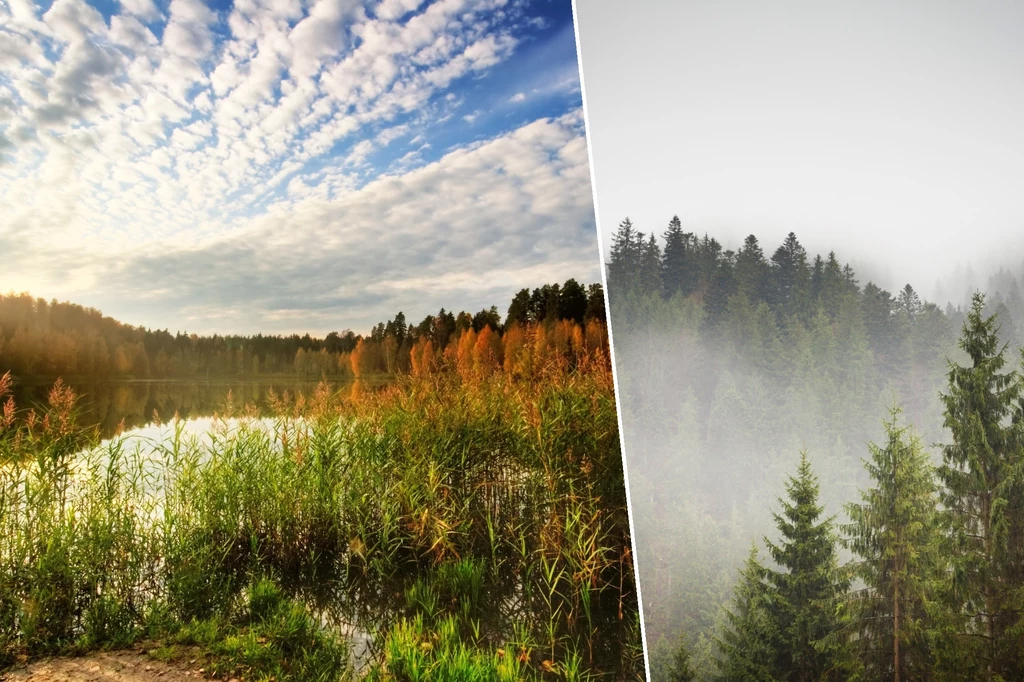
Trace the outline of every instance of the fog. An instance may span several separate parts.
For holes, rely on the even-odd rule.
[[[804,448],[820,481],[825,514],[845,523],[844,508],[868,482],[861,460],[884,435],[882,421],[895,404],[938,462],[940,443],[948,442],[939,394],[946,387],[947,360],[965,361],[957,342],[972,291],[988,291],[986,313],[998,313],[1012,364],[1024,339],[1024,202],[1019,197],[1024,178],[1024,5],[986,2],[824,3],[679,3],[590,1],[578,3],[577,16],[599,229],[609,270],[608,290],[645,621],[654,681],[664,677],[678,636],[682,635],[699,679],[708,679],[736,574],[753,542],[765,560],[763,537],[775,537],[773,513]],[[643,274],[644,246],[635,244],[635,262],[615,261],[616,234],[624,217],[661,248],[671,217],[679,216],[683,232],[714,238],[724,249],[737,253],[750,233],[759,239],[769,280],[779,272],[771,257],[791,231],[807,252],[803,300],[772,299],[781,288],[771,282],[738,295],[733,262],[721,286],[703,270],[691,288],[667,292],[658,275]],[[830,285],[813,284],[809,268],[818,254],[827,262],[830,251],[847,270]],[[864,290],[869,281],[887,291]]]
[[[1024,40],[1024,4],[1005,2],[885,2],[833,3],[795,2],[668,3],[640,0],[627,6],[607,0],[587,0],[576,7],[600,229],[606,245],[619,222],[628,215],[640,230],[661,232],[676,213],[689,231],[707,232],[732,249],[752,232],[773,245],[794,230],[811,253],[835,249],[851,261],[865,261],[896,279],[879,284],[895,289],[910,281],[926,297],[933,297],[936,280],[960,266],[981,269],[1024,258],[1024,203],[1018,199],[1024,176]]]

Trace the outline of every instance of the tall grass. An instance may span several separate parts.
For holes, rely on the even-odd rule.
[[[379,680],[462,679],[637,679],[643,676],[622,472],[611,378],[605,358],[572,366],[554,363],[526,377],[499,372],[474,377],[446,369],[344,400],[323,383],[311,396],[272,396],[269,414],[228,404],[203,437],[186,435],[183,421],[171,421],[166,437],[149,442],[122,436],[105,441],[75,426],[75,396],[59,382],[38,410],[19,410],[8,397],[0,417],[0,633],[0,655],[7,663],[14,657],[122,646],[145,636],[200,643],[227,669],[257,670],[280,679],[335,679],[354,675]],[[371,645],[360,661],[345,635],[354,629],[366,634]],[[10,377],[0,378],[0,402],[10,390]]]

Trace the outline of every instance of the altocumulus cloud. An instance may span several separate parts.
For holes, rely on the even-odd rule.
[[[573,277],[589,281],[599,277],[593,207],[577,79],[571,79],[536,101],[522,102],[523,79],[511,77],[517,64],[543,59],[562,74],[576,67],[568,5],[557,12],[519,0],[386,0],[366,4],[349,0],[239,0],[224,9],[195,0],[121,0],[118,11],[105,13],[82,0],[56,0],[46,8],[25,0],[0,0],[0,247],[4,257],[0,287],[77,300],[133,323],[198,331],[324,332],[344,325],[361,330],[401,309],[413,320],[444,306],[471,309],[506,301],[517,288]],[[469,127],[462,117],[484,111]]]

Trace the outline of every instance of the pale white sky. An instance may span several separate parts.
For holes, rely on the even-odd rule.
[[[792,229],[812,253],[834,248],[842,260],[876,264],[876,272],[891,271],[894,287],[910,280],[925,296],[957,264],[996,258],[1018,267],[1024,240],[1024,3],[966,2],[690,2],[587,0],[576,5],[600,227],[606,252],[610,235],[627,215],[641,231],[662,233],[673,214],[679,214],[686,229],[709,233],[733,249],[753,231],[769,254]]]

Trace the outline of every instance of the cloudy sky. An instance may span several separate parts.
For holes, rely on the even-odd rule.
[[[919,291],[931,292],[936,279],[960,263],[990,261],[1020,267],[1024,248],[1024,2],[940,0],[821,2],[810,0],[665,2],[661,0],[637,0],[623,13],[615,0],[590,0],[578,3],[578,24],[601,234],[610,235],[627,215],[641,231],[662,233],[675,213],[689,230],[706,231],[735,249],[753,231],[771,251],[793,229],[810,250],[835,250],[845,259],[871,264],[896,287],[910,280]]]
[[[503,312],[515,290],[573,277],[590,282],[600,278],[591,188],[570,0],[561,0],[220,0],[0,0],[0,289],[89,304],[131,324],[196,332],[320,332],[348,328],[360,332],[401,310],[414,322],[442,307],[472,310],[497,304]]]

